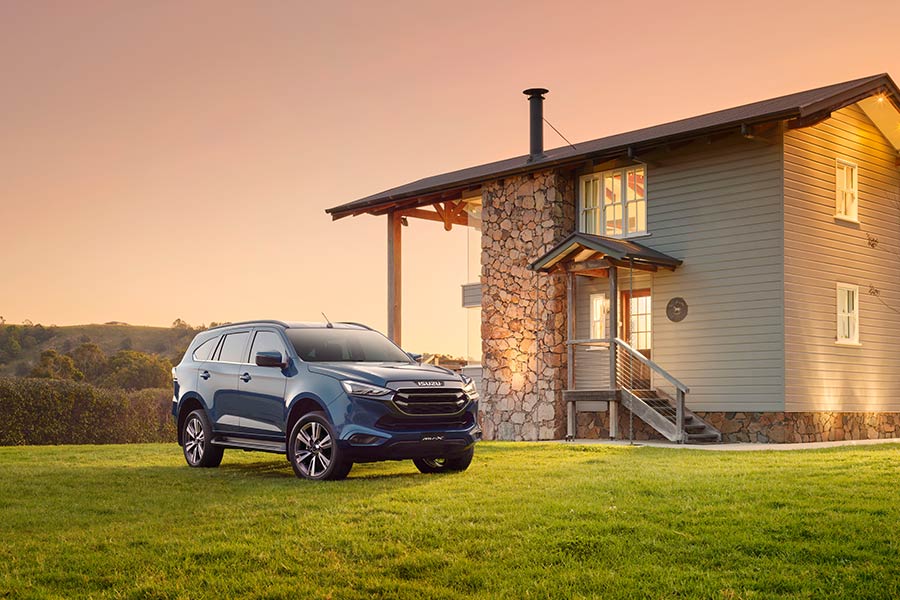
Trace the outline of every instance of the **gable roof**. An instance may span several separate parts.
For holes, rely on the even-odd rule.
[[[620,264],[624,266],[633,260],[636,265],[646,265],[663,267],[673,269],[682,264],[682,261],[631,240],[607,237],[584,233],[574,232],[561,241],[542,256],[528,265],[528,269],[535,271],[548,271],[560,262],[578,254],[583,250],[587,250],[603,254],[613,264]]]
[[[383,211],[401,204],[408,207],[434,203],[490,180],[603,157],[611,157],[638,149],[709,134],[732,128],[788,119],[809,119],[827,117],[829,113],[876,94],[883,93],[900,109],[900,91],[889,75],[885,73],[805,91],[589,141],[544,151],[545,157],[531,161],[529,154],[429,177],[325,210],[335,220],[346,216]]]

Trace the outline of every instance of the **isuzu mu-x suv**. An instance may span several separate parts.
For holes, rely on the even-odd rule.
[[[185,459],[190,467],[218,467],[227,448],[285,453],[298,477],[317,480],[346,478],[354,462],[412,459],[419,470],[426,473],[466,470],[473,458],[474,444],[482,435],[476,421],[478,395],[472,379],[440,367],[420,364],[380,333],[362,325],[350,323],[289,323],[278,321],[254,321],[216,327],[197,334],[173,374],[173,413]]]

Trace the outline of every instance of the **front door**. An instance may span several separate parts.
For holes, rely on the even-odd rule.
[[[646,288],[622,292],[622,330],[623,339],[647,358],[651,358],[651,344],[652,340],[651,321],[651,296],[650,289]],[[642,363],[634,364],[630,371],[634,380],[633,385],[638,389],[650,389],[651,385],[650,369]]]
[[[238,386],[240,395],[239,412],[241,433],[256,436],[270,436],[277,439],[284,440],[285,406],[284,397],[287,379],[285,371],[278,367],[263,367],[255,365],[255,357],[258,352],[279,352],[287,361],[287,352],[281,335],[274,330],[260,329],[255,332],[249,354],[245,363],[241,368]]]

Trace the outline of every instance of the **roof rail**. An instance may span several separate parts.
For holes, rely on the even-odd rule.
[[[278,320],[252,320],[250,321],[246,321],[222,324],[217,326],[208,328],[207,330],[213,330],[221,328],[246,325],[268,324],[272,324],[282,326],[287,328],[289,326],[286,322]]]
[[[360,327],[371,331],[374,329],[367,325],[361,323],[355,322],[341,321],[343,322],[338,322],[338,324],[351,325]]]

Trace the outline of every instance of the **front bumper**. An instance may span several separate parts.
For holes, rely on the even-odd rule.
[[[367,444],[357,444],[349,439],[340,442],[345,453],[354,462],[367,462],[383,460],[403,460],[417,458],[442,458],[456,456],[465,452],[481,439],[481,431],[476,423],[470,429],[462,431],[445,431],[393,432],[373,431],[370,435],[376,435],[380,438],[376,442]]]
[[[412,415],[399,410],[395,403],[369,399],[354,398],[349,400],[343,424],[339,432],[339,444],[348,457],[355,462],[366,462],[384,460],[403,460],[417,458],[441,458],[459,455],[470,449],[483,435],[477,423],[477,400],[469,401],[462,412],[450,415]]]

